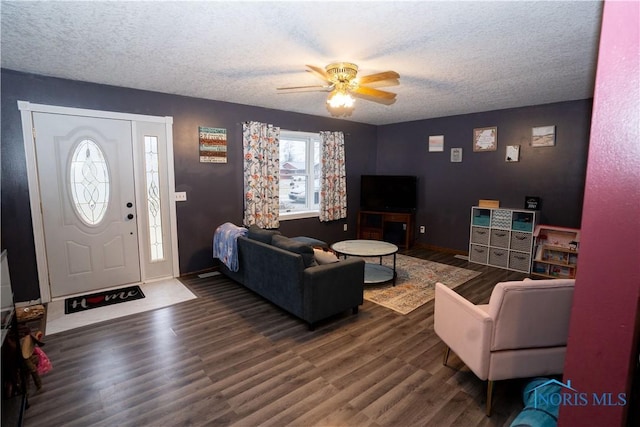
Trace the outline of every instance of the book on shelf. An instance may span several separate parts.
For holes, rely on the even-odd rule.
[[[547,251],[544,257],[543,257],[545,261],[550,261],[564,263],[568,263],[568,253],[551,250],[547,250]]]
[[[571,269],[568,267],[554,265],[550,267],[550,275],[562,278],[567,278],[571,277]]]

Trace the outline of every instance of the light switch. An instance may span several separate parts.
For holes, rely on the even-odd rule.
[[[175,195],[175,201],[186,201],[187,199],[187,197],[186,192],[176,192]]]

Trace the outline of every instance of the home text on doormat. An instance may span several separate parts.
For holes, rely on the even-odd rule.
[[[129,287],[112,290],[74,297],[65,299],[65,314],[69,314],[91,309],[144,298],[146,297],[138,285]]]

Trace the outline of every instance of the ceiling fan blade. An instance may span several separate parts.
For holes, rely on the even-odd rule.
[[[371,87],[381,87],[398,86],[400,83],[398,79],[385,79],[387,80],[382,80],[371,82],[361,83],[363,82],[357,82],[359,85]]]
[[[392,80],[383,80],[374,82],[370,82],[366,84],[366,87],[372,88],[385,87],[393,86],[397,86],[400,84],[399,80],[395,79],[390,79]]]
[[[352,92],[362,95],[370,97],[374,97],[389,100],[395,100],[396,94],[391,92],[385,91],[380,90],[368,87],[360,86],[352,90]]]
[[[360,77],[359,80],[360,84],[365,84],[373,82],[378,82],[384,80],[396,80],[400,77],[398,73],[394,71],[388,71],[366,76]]]
[[[321,89],[309,89],[307,90],[285,91],[277,92],[277,95],[298,94],[299,93],[318,92],[329,92],[329,91]]]
[[[375,97],[367,96],[355,93],[353,95],[357,98],[365,101],[369,101],[377,103],[377,104],[390,105],[394,104],[397,100],[396,98],[388,99]]]
[[[279,91],[284,91],[277,94],[289,94],[293,93],[314,92],[329,92],[335,88],[335,85],[331,84],[332,85],[313,85],[303,86],[287,87],[275,88]]]
[[[322,68],[311,65],[305,65],[309,68],[308,72],[310,72],[325,81],[330,82],[329,76],[328,76],[327,72],[323,69]]]
[[[318,88],[326,89],[330,88],[330,86],[316,85],[309,85],[307,86],[302,86],[284,87],[280,87],[275,89],[278,90],[294,90],[299,89]]]

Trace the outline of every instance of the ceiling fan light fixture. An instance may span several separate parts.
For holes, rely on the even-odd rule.
[[[326,101],[327,109],[333,117],[349,116],[353,113],[355,100],[348,92],[345,84],[338,84],[338,88],[332,91]]]
[[[358,67],[356,64],[345,62],[340,62],[336,63],[333,63],[326,66],[325,69],[329,77],[329,80],[334,83],[347,83],[353,80],[356,76],[358,71]]]
[[[327,103],[331,108],[353,108],[355,101],[355,99],[349,94],[345,91],[335,90],[328,96]]]
[[[313,65],[306,65],[309,71],[316,77],[324,81],[326,85],[280,87],[276,90],[291,90],[317,88],[316,90],[330,92],[325,103],[327,109],[333,117],[348,116],[355,110],[355,100],[354,95],[368,101],[372,101],[387,105],[394,103],[397,94],[379,89],[376,87],[398,85],[399,74],[394,71],[385,71],[358,77],[358,66],[350,62],[336,62],[327,65],[324,69]],[[375,87],[366,86],[373,83]]]
[[[354,107],[348,108],[349,107],[344,107],[332,108],[328,103],[327,105],[327,109],[331,116],[334,117],[346,117],[351,116],[355,109]]]

